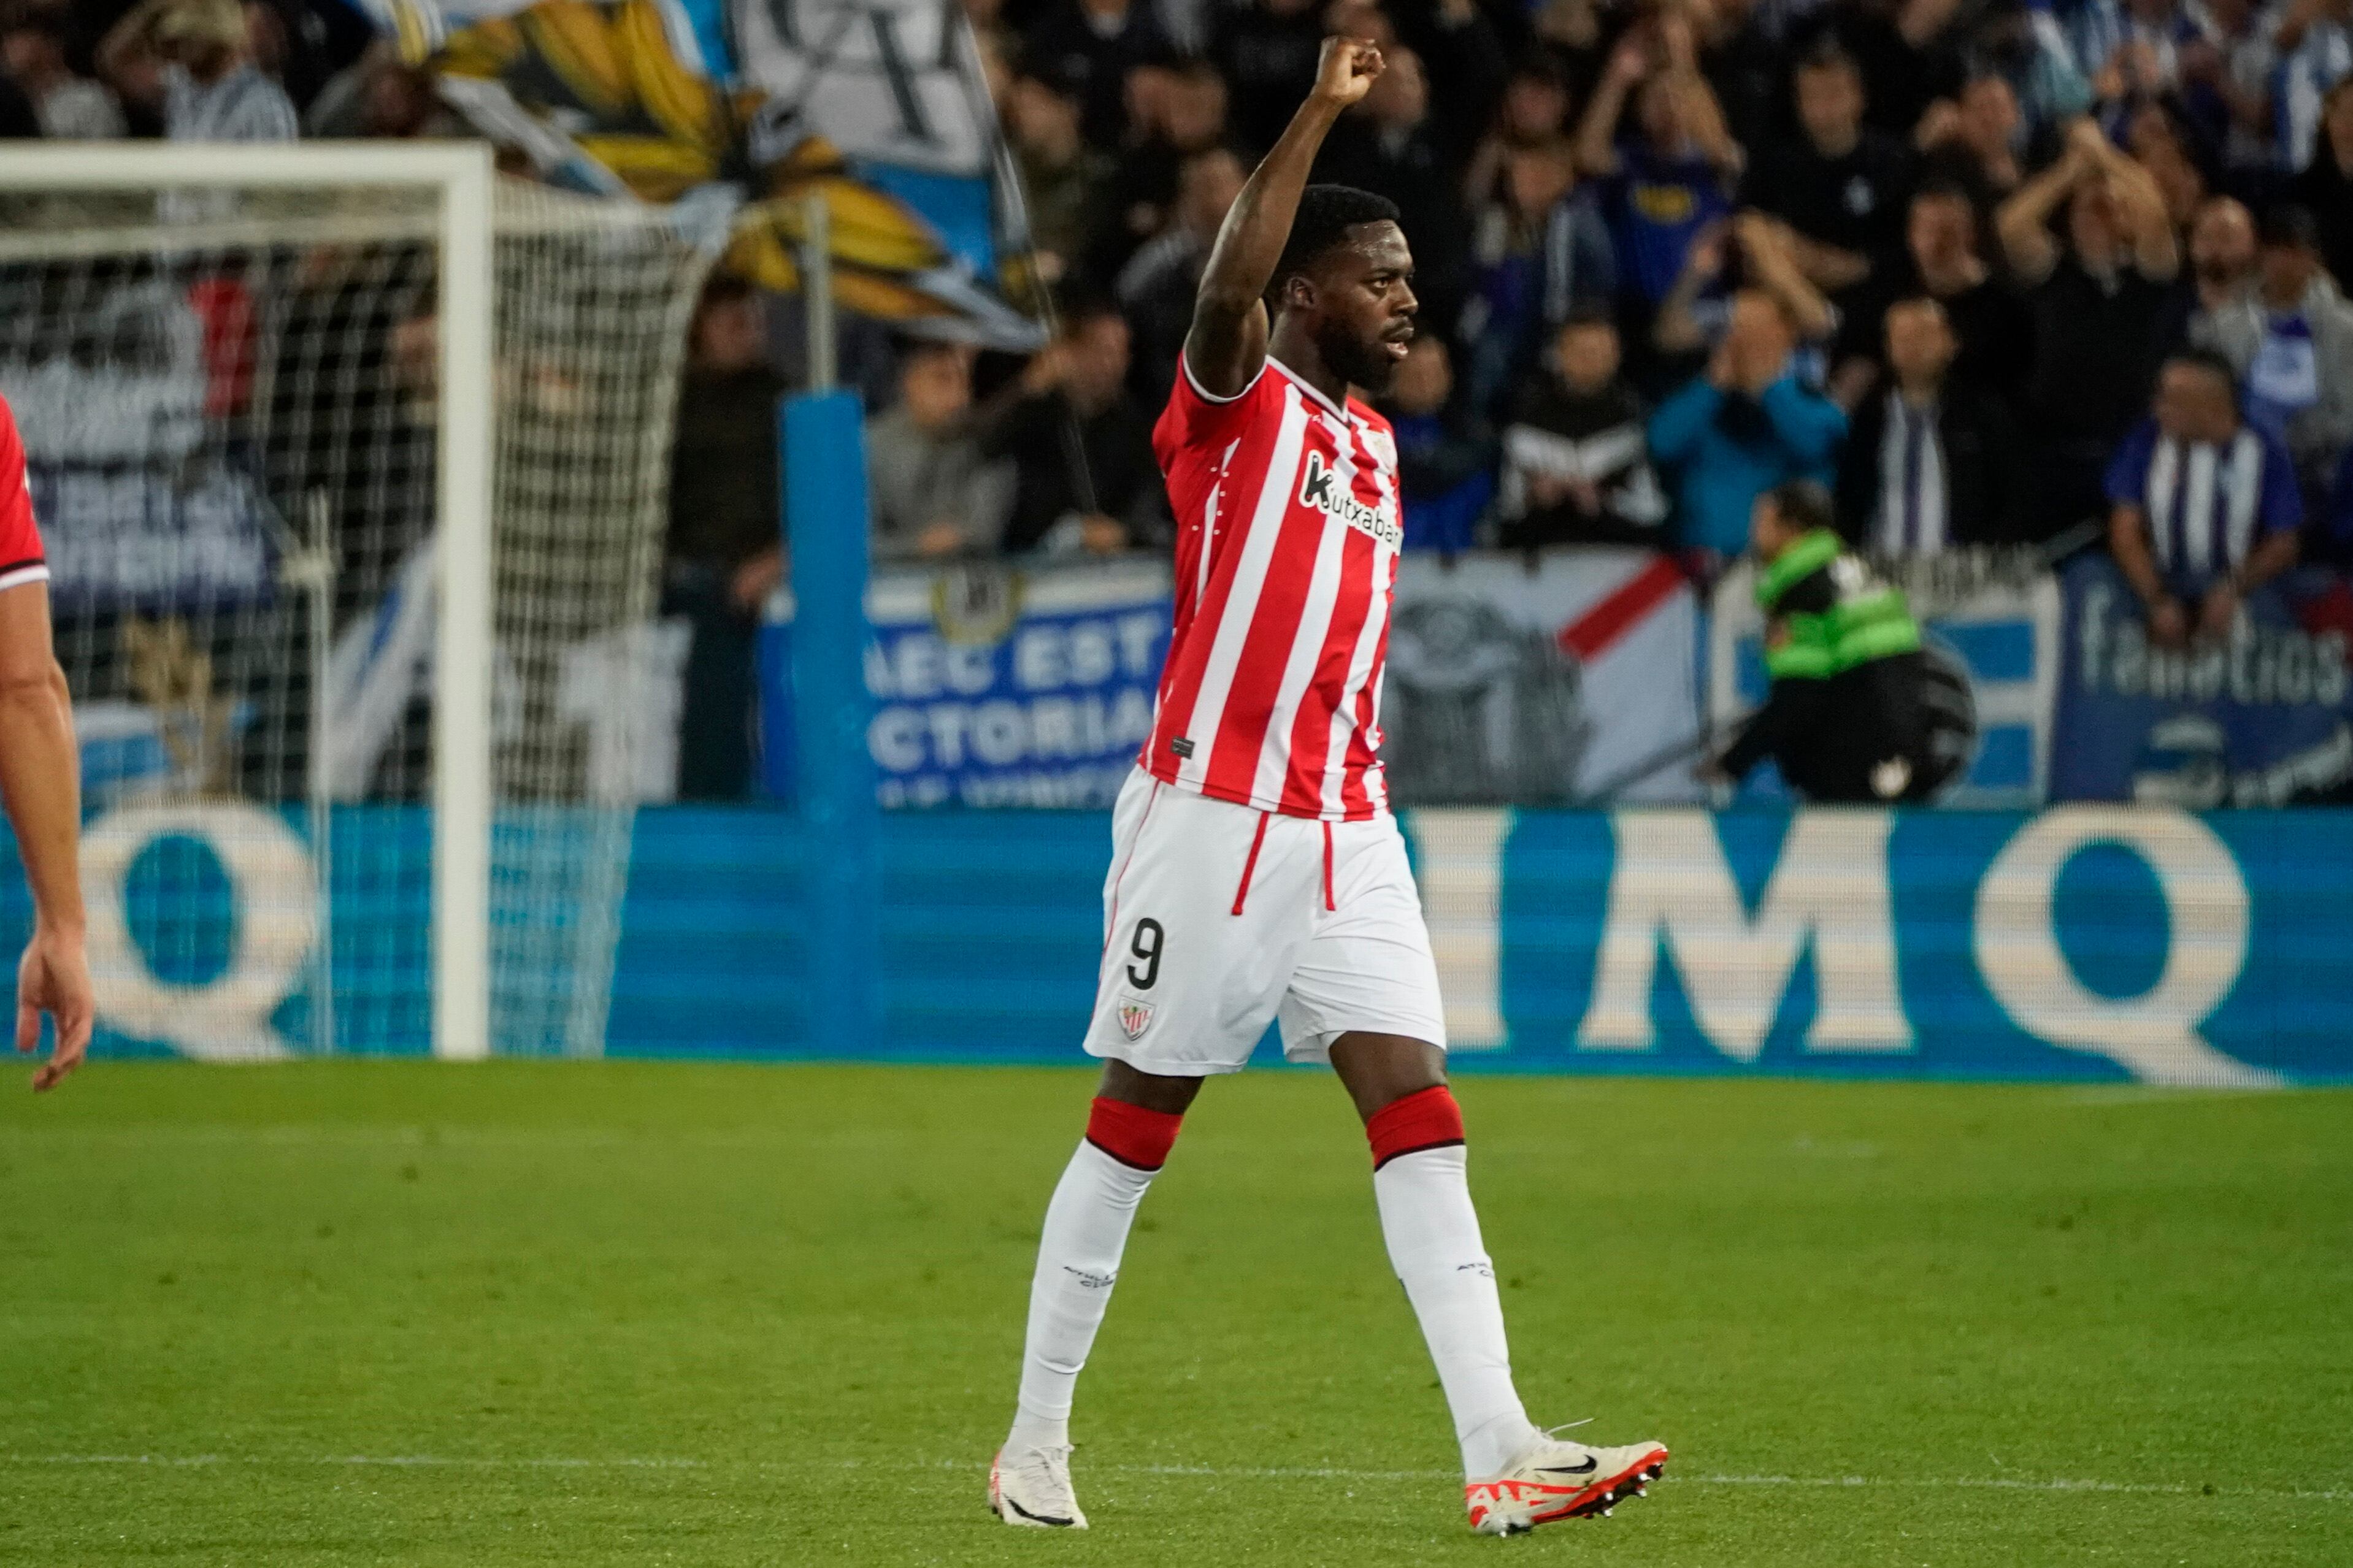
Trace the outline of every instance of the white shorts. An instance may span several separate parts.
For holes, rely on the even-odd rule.
[[[1271,1019],[1279,1019],[1286,1058],[1324,1062],[1332,1040],[1351,1030],[1397,1034],[1445,1047],[1442,1010],[1430,941],[1401,835],[1392,817],[1331,823],[1264,813],[1165,784],[1137,768],[1124,785],[1114,809],[1113,857],[1104,893],[1106,942],[1085,1050],[1157,1076],[1197,1077],[1241,1070]]]

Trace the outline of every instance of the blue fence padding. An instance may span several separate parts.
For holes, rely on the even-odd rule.
[[[1496,839],[1493,816],[1420,813],[1406,820],[1425,879],[1456,877],[1492,843],[1499,906],[1486,957],[1465,960],[1461,926],[1440,952],[1450,1007],[1502,1020],[1501,1039],[1458,1040],[1457,1070],[1964,1079],[2353,1081],[2353,811],[2182,813],[2081,807],[2049,813],[1518,813]],[[881,1024],[862,1047],[813,1025],[832,975],[810,956],[833,911],[810,891],[832,847],[792,812],[680,805],[638,813],[606,1044],[611,1055],[1076,1063],[1101,950],[1100,892],[1111,846],[1105,814],[1029,812],[888,813],[879,826]],[[341,1049],[414,1054],[428,1047],[429,816],[419,807],[346,806],[336,812],[335,964]],[[155,839],[131,858],[117,892],[139,964],[197,995],[227,964],[243,922],[201,837]],[[308,1051],[307,968],[269,1015],[289,1050]],[[0,861],[0,935],[20,942],[30,911],[14,863]],[[106,1028],[101,1052],[155,1055],[167,1047]],[[1892,1038],[1855,1026],[1883,994]],[[304,814],[276,814],[299,840]]]

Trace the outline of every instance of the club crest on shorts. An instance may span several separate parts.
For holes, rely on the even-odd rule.
[[[1130,998],[1122,997],[1116,1010],[1117,1021],[1126,1038],[1132,1041],[1138,1039],[1149,1027],[1155,1011],[1152,1004]]]

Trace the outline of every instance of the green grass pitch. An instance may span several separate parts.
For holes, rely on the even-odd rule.
[[[1462,1085],[1478,1193],[1533,1415],[1548,1423],[1590,1415],[1601,1441],[1667,1440],[1672,1478],[1613,1517],[1497,1542],[1465,1531],[1442,1399],[1379,1243],[1362,1138],[1337,1088],[1317,1073],[1260,1073],[1209,1086],[1146,1206],[1079,1403],[1076,1476],[1095,1527],[1085,1535],[1007,1531],[984,1512],[985,1463],[1008,1418],[1038,1218],[1081,1124],[1091,1079],[1077,1070],[342,1062],[240,1069],[100,1064],[49,1098],[0,1097],[0,1563],[178,1564],[1350,1564],[1535,1560],[1646,1567],[2353,1563],[2353,1095],[2002,1087],[1474,1079]]]

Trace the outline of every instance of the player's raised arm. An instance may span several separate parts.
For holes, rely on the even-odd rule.
[[[1324,45],[1315,85],[1278,142],[1248,180],[1224,219],[1198,289],[1196,308],[1183,353],[1196,382],[1213,397],[1237,395],[1257,374],[1265,359],[1269,323],[1263,296],[1285,245],[1317,151],[1341,112],[1362,99],[1385,66],[1378,49],[1366,41],[1332,37]]]

